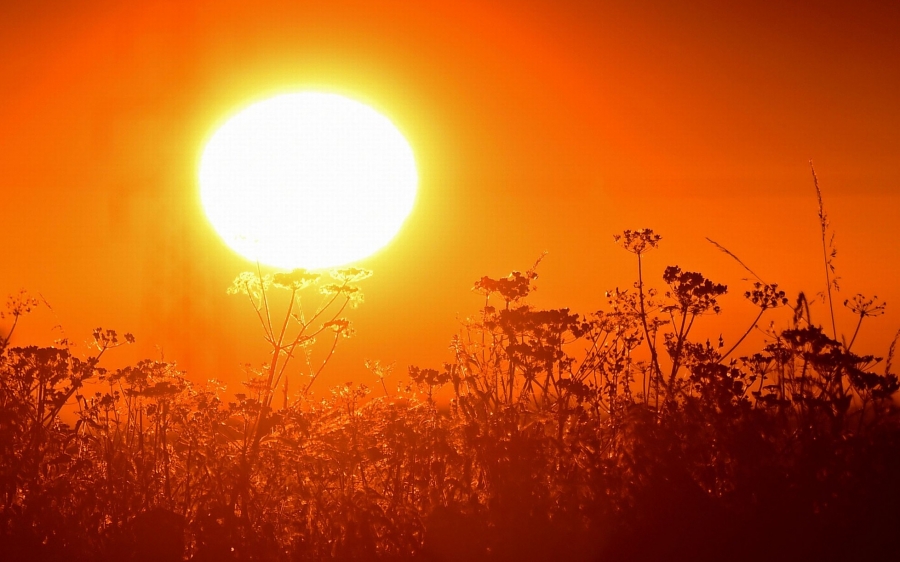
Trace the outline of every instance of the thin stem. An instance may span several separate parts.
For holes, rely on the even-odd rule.
[[[741,266],[758,280],[764,284],[767,284],[764,280],[746,265],[739,257],[723,246],[710,238],[706,236],[706,240],[716,246],[719,250],[728,255],[738,262]]]
[[[721,355],[717,363],[720,363],[738,347],[742,342],[757,325],[759,321],[764,313],[766,309],[765,308],[761,308],[759,313],[755,320],[751,324],[745,332],[729,350],[725,354]]]
[[[317,370],[313,375],[310,381],[304,389],[303,394],[307,393],[325,366],[333,355],[339,338],[341,333],[336,333],[331,347],[328,354],[320,366]]]
[[[687,307],[685,307],[681,310],[682,320],[677,339],[676,348],[673,360],[672,371],[670,377],[670,381],[673,381],[680,366],[680,359],[683,348],[684,341],[686,337],[686,328],[690,329],[687,325]]]
[[[286,333],[289,320],[290,320],[293,309],[295,303],[296,293],[297,292],[296,288],[292,288],[290,300],[281,329],[279,336],[277,345],[280,348],[282,344]]]
[[[645,308],[645,298],[643,290],[642,269],[642,264],[641,253],[637,253],[638,261],[638,284],[640,312],[641,321],[651,354],[652,365],[654,370],[653,374],[656,380],[657,400],[657,408],[658,406],[659,379],[661,376],[661,372],[658,361],[657,354],[655,347],[655,342],[651,341],[647,320],[647,316]]]
[[[263,277],[261,271],[260,263],[257,260],[257,270],[261,294],[266,316],[266,320],[268,328],[268,332],[274,340],[274,331],[272,326],[270,309],[267,298]]]
[[[327,304],[320,308],[312,318],[307,322],[301,321],[299,317],[295,317],[301,325],[301,329],[294,339],[290,344],[281,347],[281,351],[285,351],[285,358],[275,380],[275,387],[279,384],[293,355],[296,348],[301,342],[314,338],[324,330],[324,325],[309,336],[305,335],[306,330],[324,311],[328,309],[340,293],[339,292],[334,294]],[[331,319],[333,322],[343,311],[351,300],[348,296],[342,305],[334,314]],[[344,285],[348,284],[345,281]]]
[[[682,320],[677,339],[676,349],[673,357],[672,370],[667,383],[665,404],[668,405],[672,398],[672,394],[677,373],[681,366],[680,361],[684,342],[692,324],[695,316],[692,316],[690,324],[687,324],[687,318],[688,310],[686,306],[681,309]]]
[[[858,334],[865,315],[864,313],[859,313],[859,319],[852,337],[849,344],[846,346],[845,351],[849,353],[850,350],[853,345]]]
[[[274,339],[274,332],[271,343],[273,347],[272,352],[272,359],[269,368],[269,374],[267,384],[267,394],[266,406],[270,405],[273,398],[275,390],[280,382],[282,374],[289,359],[286,357],[276,379],[274,374],[278,368],[278,362],[284,349],[283,343],[287,328],[295,302],[296,292],[296,288],[292,288],[290,300],[277,340]],[[287,396],[285,391],[285,408],[287,404]]]
[[[265,338],[267,342],[272,343],[274,342],[274,336],[270,334],[266,326],[265,320],[261,313],[261,308],[257,302],[255,301],[250,293],[249,283],[246,283],[247,293],[248,299],[253,307],[256,313],[265,334]]]
[[[20,314],[16,313],[14,317],[13,323],[6,337],[0,338],[0,351],[4,350],[7,346],[10,340],[18,322]]]

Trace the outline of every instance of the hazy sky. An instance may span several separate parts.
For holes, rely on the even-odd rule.
[[[85,342],[96,325],[134,333],[140,343],[120,358],[158,357],[161,352],[197,378],[238,379],[241,363],[263,363],[263,344],[247,303],[224,292],[236,274],[252,266],[223,246],[206,222],[197,199],[196,166],[203,139],[236,108],[276,92],[313,87],[350,95],[380,109],[405,133],[416,153],[421,181],[417,206],[394,244],[359,264],[376,272],[365,284],[366,303],[351,314],[359,334],[341,349],[331,373],[336,380],[369,380],[362,359],[430,366],[448,359],[447,344],[461,317],[476,312],[480,298],[469,290],[476,279],[526,268],[546,249],[535,304],[588,312],[605,306],[604,289],[630,286],[634,276],[632,257],[613,244],[611,235],[625,228],[651,227],[664,236],[661,248],[647,258],[648,278],[658,287],[666,264],[701,271],[732,289],[722,317],[703,319],[707,331],[735,339],[755,314],[742,298],[747,272],[704,240],[708,236],[732,250],[768,281],[778,281],[791,294],[824,290],[816,200],[808,160],[814,161],[836,237],[842,301],[859,291],[888,301],[888,313],[863,327],[864,350],[883,355],[900,322],[897,291],[900,219],[900,4],[893,2],[800,2],[503,1],[147,2],[32,2],[0,4],[0,220],[3,227],[0,296],[23,287],[40,294],[54,307],[29,317],[17,342],[53,340],[59,323],[72,341]],[[852,332],[852,317],[841,315],[839,331]],[[824,306],[816,304],[813,318],[824,322]]]

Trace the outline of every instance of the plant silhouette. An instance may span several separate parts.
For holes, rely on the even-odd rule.
[[[10,346],[11,331],[0,340],[0,551],[4,560],[230,560],[234,561],[343,560],[714,560],[865,559],[895,552],[894,532],[900,522],[900,423],[897,406],[898,380],[892,369],[896,337],[885,361],[852,351],[864,319],[880,316],[885,304],[860,294],[843,302],[858,318],[847,342],[814,322],[802,293],[793,306],[777,284],[764,282],[726,248],[716,244],[754,276],[742,294],[759,309],[749,328],[732,342],[697,341],[693,328],[722,312],[719,300],[728,287],[674,265],[663,269],[661,289],[651,288],[643,254],[660,246],[662,236],[648,229],[625,231],[614,240],[638,259],[635,287],[607,291],[605,309],[583,315],[564,308],[545,310],[529,304],[541,259],[526,271],[475,281],[473,288],[485,301],[452,339],[447,360],[440,368],[412,366],[393,389],[386,382],[395,365],[367,364],[381,390],[350,383],[329,389],[313,388],[339,341],[353,332],[345,314],[362,300],[358,284],[371,273],[355,269],[334,271],[331,282],[304,270],[274,275],[240,274],[229,292],[247,297],[271,352],[265,365],[250,372],[243,391],[231,395],[215,380],[199,385],[167,362],[146,360],[111,372],[102,366],[103,355],[134,338],[97,328],[91,355],[79,358],[64,340],[52,347]],[[784,327],[767,329],[764,343],[750,349],[746,339],[765,313],[790,306]],[[16,322],[39,303],[24,293],[11,298],[6,313]],[[832,260],[826,253],[827,283],[832,287]],[[62,421],[65,407],[74,411],[73,423]]]

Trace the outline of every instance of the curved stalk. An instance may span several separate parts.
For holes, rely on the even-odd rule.
[[[759,313],[755,319],[744,333],[730,349],[722,355],[720,357],[717,363],[720,363],[738,347],[749,334],[757,325],[759,321],[764,313],[766,309],[765,308],[761,308]]]

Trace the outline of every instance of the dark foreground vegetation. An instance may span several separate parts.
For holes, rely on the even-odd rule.
[[[80,561],[495,560],[895,560],[900,519],[900,424],[895,400],[899,384],[889,361],[854,354],[852,344],[812,321],[805,296],[789,300],[775,284],[751,281],[745,292],[762,317],[777,307],[788,321],[753,352],[736,342],[694,341],[691,328],[706,315],[720,312],[717,300],[727,289],[697,273],[667,267],[660,293],[645,285],[641,258],[660,243],[657,234],[626,230],[617,242],[637,257],[638,280],[633,289],[609,291],[605,310],[582,317],[566,309],[540,310],[527,305],[535,270],[476,282],[485,306],[452,340],[450,361],[439,369],[410,367],[406,378],[375,362],[368,367],[381,379],[374,390],[352,383],[318,394],[313,382],[340,338],[351,332],[342,315],[357,299],[361,270],[344,270],[329,284],[304,271],[265,277],[245,273],[233,287],[252,302],[274,355],[261,371],[250,374],[242,393],[229,395],[216,383],[191,383],[171,364],[149,360],[115,371],[103,370],[100,356],[132,338],[97,329],[95,354],[79,358],[64,340],[54,347],[10,347],[8,335],[0,344],[0,560]],[[857,297],[846,302],[862,321],[884,310],[876,301]],[[36,302],[23,296],[11,299],[6,316],[16,321]],[[326,300],[304,311],[312,294]]]

